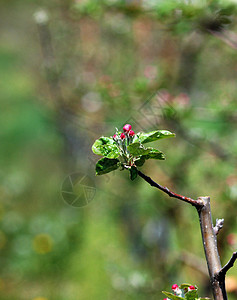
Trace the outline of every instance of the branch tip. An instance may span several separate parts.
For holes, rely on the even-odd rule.
[[[217,217],[216,222],[216,224],[213,229],[216,236],[218,234],[219,232],[223,227],[224,223],[224,219],[218,219]]]

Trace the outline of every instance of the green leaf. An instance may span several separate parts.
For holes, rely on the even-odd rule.
[[[127,148],[132,156],[139,156],[149,154],[150,150],[150,149],[144,147],[141,143],[138,142],[130,144]]]
[[[210,298],[206,297],[204,298],[198,298],[198,300],[212,300]]]
[[[140,156],[139,158],[135,160],[135,162],[136,166],[140,167],[141,166],[144,164],[146,159],[145,156]]]
[[[149,159],[154,159],[165,160],[165,158],[164,154],[160,151],[156,149],[152,148],[147,148],[151,151],[146,155],[144,155],[144,156],[146,160]]]
[[[136,167],[134,166],[133,166],[129,169],[130,173],[130,179],[133,180],[137,177],[138,171]]]
[[[168,297],[169,299],[176,300],[184,300],[184,298],[182,297],[177,296],[169,292],[162,291],[162,293]]]
[[[151,149],[150,147],[146,149],[150,151],[148,154],[140,156],[139,158],[135,160],[135,162],[136,166],[140,167],[141,166],[145,163],[145,161],[149,159],[153,159],[164,160],[165,158],[164,154],[160,151],[156,149],[152,148]]]
[[[102,137],[98,139],[97,139],[92,146],[92,150],[95,154],[104,156],[108,158],[117,158],[120,154],[119,148],[117,146],[113,139],[108,137]]]
[[[171,131],[163,130],[157,130],[147,133],[138,133],[135,138],[134,141],[135,142],[139,142],[144,144],[147,143],[155,141],[161,139],[169,137],[174,137],[175,135],[176,134],[169,132]]]
[[[185,294],[185,299],[188,300],[194,300],[198,298],[198,295],[197,290],[192,290],[188,292]]]
[[[151,158],[152,159],[157,159],[164,160],[165,158],[164,154],[160,151],[156,149],[151,147],[145,148],[142,144],[138,143],[133,143],[128,146],[128,149],[131,155],[135,157],[140,156],[144,158],[146,160]],[[141,161],[143,162],[142,164],[146,161]]]
[[[102,175],[110,172],[117,169],[119,166],[119,160],[117,159],[109,159],[105,157],[104,157],[97,162],[96,167],[96,175]]]

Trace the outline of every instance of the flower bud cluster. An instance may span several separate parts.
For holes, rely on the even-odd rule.
[[[123,126],[123,132],[121,133],[120,134],[117,130],[117,133],[113,135],[113,138],[120,150],[123,158],[124,158],[124,162],[129,164],[130,165],[134,164],[133,163],[130,159],[129,151],[127,150],[127,146],[132,142],[135,135],[135,133],[132,129],[132,126],[129,124],[127,124]]]
[[[180,288],[179,287],[177,284],[173,284],[172,286],[172,290],[174,294],[175,295],[179,297],[183,297],[184,295],[184,293],[197,289],[195,288],[197,287],[190,285],[187,290],[186,287],[184,290]],[[165,298],[162,300],[170,300],[169,298]]]
[[[121,139],[123,139],[127,136],[133,137],[135,134],[136,133],[132,130],[132,126],[129,124],[125,124],[127,125],[124,125],[123,129],[123,133],[121,133]]]

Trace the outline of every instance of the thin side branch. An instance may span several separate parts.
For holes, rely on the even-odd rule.
[[[164,187],[154,181],[148,176],[147,176],[140,171],[138,169],[138,175],[142,178],[152,186],[157,188],[159,189],[171,197],[176,198],[183,201],[188,203],[196,207],[196,208],[200,208],[204,205],[203,204],[201,200],[195,200],[191,198],[180,195],[175,193],[171,191],[166,187]]]
[[[216,236],[223,227],[224,223],[224,219],[218,219],[217,217],[216,222],[216,224],[214,228],[213,229]]]
[[[231,258],[227,263],[220,271],[218,275],[219,279],[225,277],[225,276],[229,269],[233,267],[235,262],[237,258],[237,251],[233,253]]]

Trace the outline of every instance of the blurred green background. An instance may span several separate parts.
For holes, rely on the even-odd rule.
[[[226,263],[237,246],[237,176],[236,171],[237,143],[237,83],[237,9],[235,1],[184,1],[80,0],[48,1],[13,0],[0,2],[0,99],[1,103],[0,132],[1,141],[0,152],[0,225],[0,300],[48,300],[163,299],[161,290],[170,290],[171,284],[187,282],[199,286],[201,296],[211,296],[196,210],[152,188],[140,178],[131,183],[127,172],[115,172],[96,178],[93,169],[98,158],[90,151],[94,140],[102,135],[113,135],[117,126],[120,130],[125,123],[131,123],[135,131],[166,129],[176,133],[176,139],[161,140],[156,146],[166,154],[167,161],[149,162],[141,169],[146,174],[176,192],[193,198],[210,195],[214,219],[225,218],[225,225],[218,237],[222,264]],[[79,208],[64,202],[61,193],[62,183],[67,176],[76,172],[88,175],[96,187],[96,193],[89,205]],[[229,299],[237,299],[237,268],[233,267],[226,278]]]

